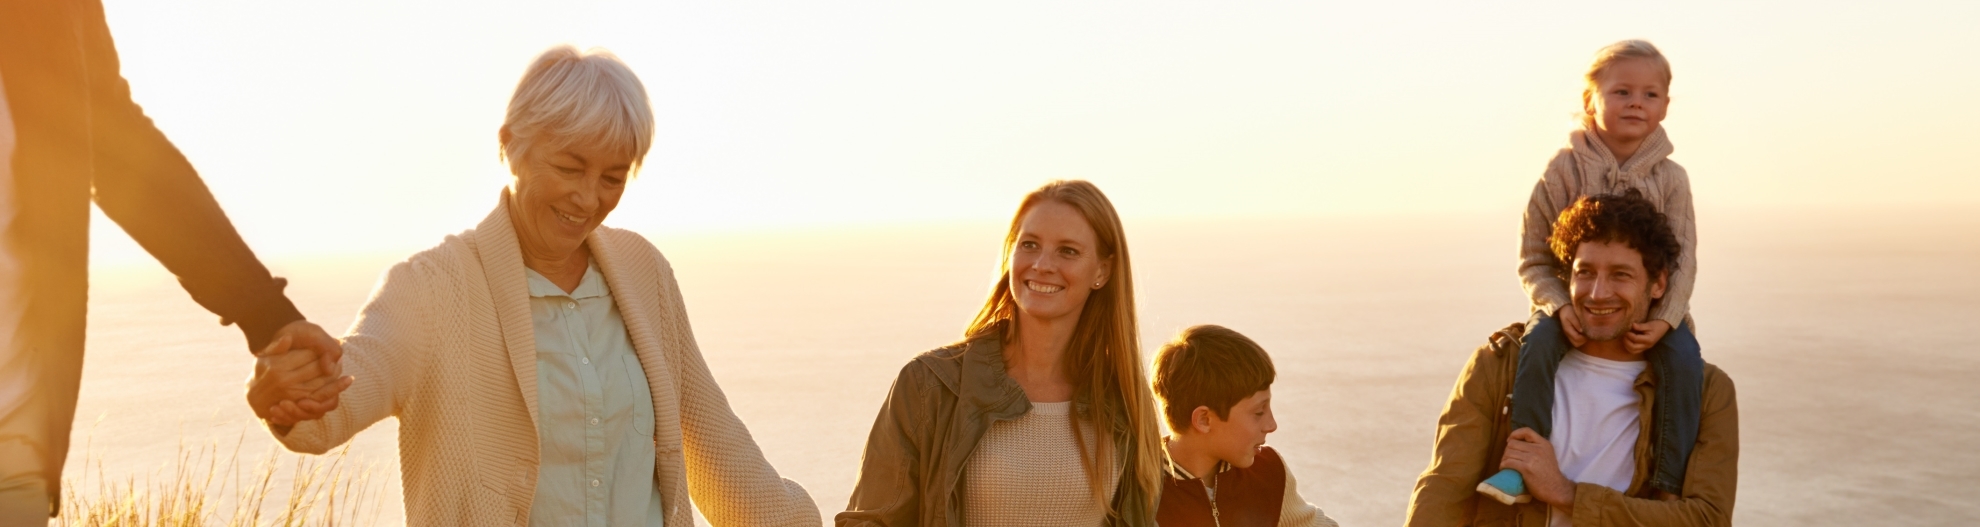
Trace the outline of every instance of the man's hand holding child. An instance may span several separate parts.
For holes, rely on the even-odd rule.
[[[1530,428],[1521,428],[1510,434],[1500,467],[1517,470],[1523,477],[1527,491],[1537,500],[1559,509],[1572,510],[1575,496],[1575,482],[1566,478],[1559,468],[1553,447],[1549,441]]]

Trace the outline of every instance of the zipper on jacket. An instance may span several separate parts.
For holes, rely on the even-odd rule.
[[[1215,486],[1206,485],[1206,489],[1210,503],[1214,527],[1221,527],[1220,515],[1217,500],[1217,491]],[[1216,483],[1218,479],[1221,475],[1221,471],[1212,475],[1211,483]]]

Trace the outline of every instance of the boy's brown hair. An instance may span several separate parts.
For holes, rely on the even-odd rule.
[[[1174,432],[1189,430],[1192,413],[1199,406],[1208,407],[1221,419],[1228,419],[1231,408],[1240,401],[1270,387],[1275,379],[1276,371],[1269,356],[1258,344],[1238,332],[1216,325],[1200,325],[1187,328],[1161,347],[1155,359],[1153,390],[1163,400],[1165,418]]]

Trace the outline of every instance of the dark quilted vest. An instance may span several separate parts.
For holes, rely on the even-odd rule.
[[[1214,508],[1204,485],[1200,480],[1166,477],[1157,513],[1157,524],[1163,527],[1272,527],[1277,525],[1283,508],[1286,478],[1284,463],[1276,452],[1268,446],[1260,449],[1251,467],[1240,469],[1234,468],[1212,475],[1218,491]]]

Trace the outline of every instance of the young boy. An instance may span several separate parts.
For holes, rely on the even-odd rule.
[[[1543,437],[1553,436],[1555,372],[1569,347],[1584,344],[1580,314],[1571,305],[1564,274],[1548,241],[1560,213],[1581,197],[1638,192],[1668,217],[1681,249],[1664,298],[1653,306],[1652,320],[1631,327],[1624,344],[1631,353],[1644,353],[1657,379],[1653,420],[1655,460],[1650,486],[1673,495],[1680,495],[1686,464],[1698,433],[1704,364],[1690,323],[1688,305],[1696,275],[1696,234],[1692,197],[1685,170],[1667,157],[1674,149],[1660,124],[1669,105],[1670,64],[1652,44],[1639,40],[1626,40],[1600,49],[1585,76],[1583,127],[1571,133],[1569,145],[1558,152],[1534,190],[1525,214],[1519,274],[1534,308],[1518,363],[1509,415],[1513,430],[1530,428]],[[1508,504],[1528,500],[1520,473],[1506,468],[1479,485],[1477,490]]]
[[[1254,341],[1232,330],[1214,325],[1188,327],[1160,349],[1155,361],[1154,392],[1163,400],[1165,417],[1175,435],[1163,439],[1167,458],[1165,483],[1156,518],[1161,527],[1237,527],[1260,526],[1338,527],[1334,521],[1298,495],[1293,477],[1275,450],[1264,445],[1266,435],[1277,429],[1270,405],[1275,371],[1270,358]]]

